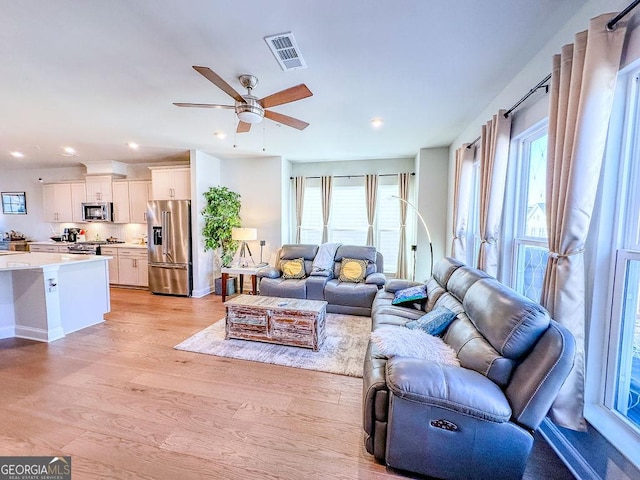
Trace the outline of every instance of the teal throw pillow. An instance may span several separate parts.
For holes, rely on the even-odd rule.
[[[455,313],[445,307],[440,306],[435,308],[418,319],[408,322],[405,326],[410,329],[420,329],[432,335],[437,336],[441,335],[456,317]]]
[[[392,302],[393,305],[401,305],[407,303],[419,302],[427,299],[426,285],[418,285],[415,286],[399,290],[395,292]]]

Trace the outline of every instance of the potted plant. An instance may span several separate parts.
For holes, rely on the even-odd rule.
[[[240,198],[240,194],[229,190],[227,187],[217,186],[219,187],[212,187],[203,194],[206,200],[206,205],[201,212],[204,218],[204,225],[202,230],[202,234],[205,240],[205,251],[210,250],[216,250],[220,249],[221,253],[220,255],[222,266],[230,266],[234,255],[239,246],[238,242],[232,239],[232,228],[241,226],[240,210],[241,206]]]

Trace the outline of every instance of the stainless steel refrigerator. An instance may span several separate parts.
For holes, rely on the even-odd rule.
[[[192,289],[191,214],[191,202],[187,200],[161,200],[148,202],[147,212],[149,288],[152,293],[172,295],[191,296]]]

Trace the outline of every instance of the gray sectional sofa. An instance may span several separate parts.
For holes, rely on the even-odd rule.
[[[304,244],[288,244],[282,246],[277,253],[276,265],[263,268],[257,272],[260,295],[290,298],[298,298],[328,301],[327,312],[370,316],[372,303],[376,295],[386,282],[383,272],[383,257],[373,246],[339,245],[324,269],[314,268],[314,262],[322,247],[318,245]],[[341,265],[344,258],[364,260],[366,264],[366,275],[361,282],[354,283],[340,280]],[[304,259],[304,278],[283,278],[282,265],[286,260]]]
[[[533,442],[533,433],[541,423],[573,365],[576,343],[570,332],[551,319],[541,306],[520,295],[480,270],[467,267],[453,259],[445,258],[434,267],[433,275],[426,283],[427,298],[423,301],[401,306],[391,305],[396,292],[417,283],[392,279],[377,295],[372,308],[372,329],[405,329],[404,325],[438,306],[443,306],[455,313],[455,317],[441,337],[456,353],[461,366],[445,365],[422,359],[380,354],[379,345],[370,342],[364,364],[363,420],[366,450],[380,462],[395,468],[443,479],[521,479]]]

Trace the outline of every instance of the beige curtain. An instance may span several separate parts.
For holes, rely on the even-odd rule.
[[[295,211],[296,219],[296,243],[300,243],[301,239],[301,227],[303,215],[304,201],[304,194],[306,182],[306,178],[302,176],[295,176],[294,179],[294,189],[295,197],[296,213]]]
[[[331,201],[332,187],[332,176],[321,176],[321,188],[322,210],[323,221],[322,238],[322,243],[328,242],[328,226],[330,214]]]
[[[377,202],[378,179],[378,175],[373,174],[369,175],[365,175],[365,186],[366,202],[368,226],[367,237],[367,245],[374,246],[374,225]]]
[[[590,224],[600,173],[616,81],[626,30],[626,22],[619,22],[615,31],[607,32],[606,25],[614,14],[605,14],[591,20],[588,31],[577,33],[574,44],[564,46],[560,55],[554,56],[551,85],[547,169],[546,211],[550,253],[546,269],[541,301],[554,319],[569,329],[575,337],[577,345],[575,366],[550,411],[550,418],[559,425],[576,430],[587,430],[583,416],[584,394],[585,296],[584,247]]]
[[[399,246],[397,263],[396,278],[408,278],[408,274],[406,250],[406,228],[407,204],[409,193],[409,185],[410,173],[401,173],[398,175],[399,195],[403,201],[399,201],[400,211],[400,225]]]
[[[510,139],[511,123],[511,117],[504,118],[505,110],[500,110],[487,124],[482,127],[480,153],[480,178],[479,221],[481,241],[478,260],[478,268],[495,277],[498,269],[498,254],[497,241],[499,234],[503,207]]]
[[[456,156],[455,170],[453,208],[453,238],[451,248],[451,256],[456,259],[461,261],[467,263],[466,247],[468,222],[469,218],[469,208],[472,189],[474,150],[470,144],[464,144],[454,152]]]

